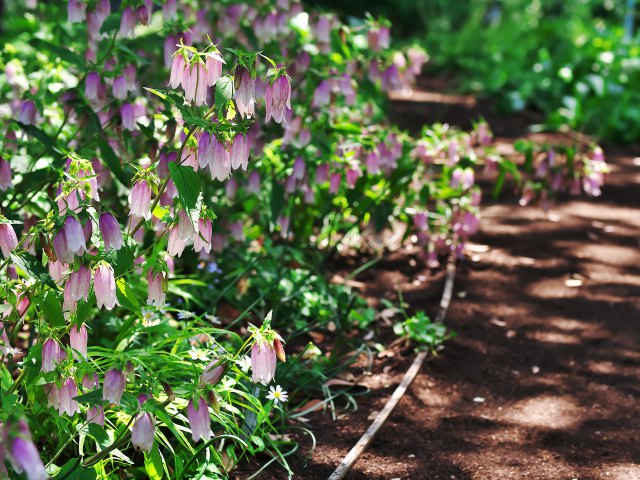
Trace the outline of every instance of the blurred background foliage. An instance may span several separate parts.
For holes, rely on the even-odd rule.
[[[315,3],[324,8],[334,8],[345,16],[360,15],[366,10],[373,16],[385,16],[393,22],[392,35],[402,41],[421,44],[427,48],[431,57],[428,74],[448,77],[457,90],[496,98],[498,107],[506,111],[527,109],[543,113],[546,125],[557,128],[564,124],[605,139],[627,142],[636,142],[640,135],[640,47],[634,23],[638,20],[638,4],[633,0],[469,0],[458,1],[436,0],[390,0],[371,2],[364,0],[330,0]]]

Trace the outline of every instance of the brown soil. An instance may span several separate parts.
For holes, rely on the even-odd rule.
[[[437,356],[428,361],[377,437],[346,477],[350,479],[434,479],[463,480],[538,479],[623,480],[640,479],[640,226],[640,168],[640,149],[610,147],[607,151],[612,170],[601,198],[567,200],[546,214],[536,207],[519,208],[514,200],[486,206],[483,211],[483,229],[474,239],[473,259],[459,268],[453,300],[445,323],[458,334]],[[367,428],[376,412],[380,411],[412,360],[412,351],[395,349],[377,357],[373,371],[364,383],[373,389],[370,395],[358,397],[358,411],[344,411],[336,422],[327,414],[311,414],[306,425],[314,431],[319,445],[308,460],[303,453],[290,461],[297,478],[326,479]],[[435,313],[442,287],[441,274],[434,278],[407,254],[396,254],[355,279],[364,283],[364,294],[375,300],[383,296],[393,299],[398,288],[412,308]],[[411,105],[408,101],[396,103],[394,109],[402,121],[423,123],[439,117],[462,125],[481,111],[507,144],[526,131],[523,117],[496,117],[466,98],[443,101],[419,91],[412,100],[431,102]],[[267,474],[258,478],[285,478],[282,471],[271,477]]]

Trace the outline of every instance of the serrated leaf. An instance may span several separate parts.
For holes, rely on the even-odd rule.
[[[85,394],[74,397],[77,402],[93,406],[94,405],[99,405],[106,404],[102,397],[102,388],[97,388]]]
[[[118,251],[110,250],[105,257],[106,261],[113,267],[115,276],[117,277],[126,274],[132,266],[135,258],[134,250],[126,242]]]

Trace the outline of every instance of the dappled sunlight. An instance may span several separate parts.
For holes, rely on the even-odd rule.
[[[566,396],[542,396],[535,398],[528,398],[518,402],[509,406],[503,407],[503,416],[505,420],[524,426],[554,429],[565,429],[570,428],[578,424],[582,419],[583,413],[581,408],[572,397]]]

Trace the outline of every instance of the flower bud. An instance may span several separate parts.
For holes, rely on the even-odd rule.
[[[216,385],[220,380],[223,376],[226,370],[226,363],[220,364],[220,360],[214,360],[207,365],[204,370],[200,377],[200,383],[205,384]]]
[[[0,249],[2,253],[5,258],[9,258],[12,252],[18,245],[18,240],[15,231],[10,223],[0,223]]]

